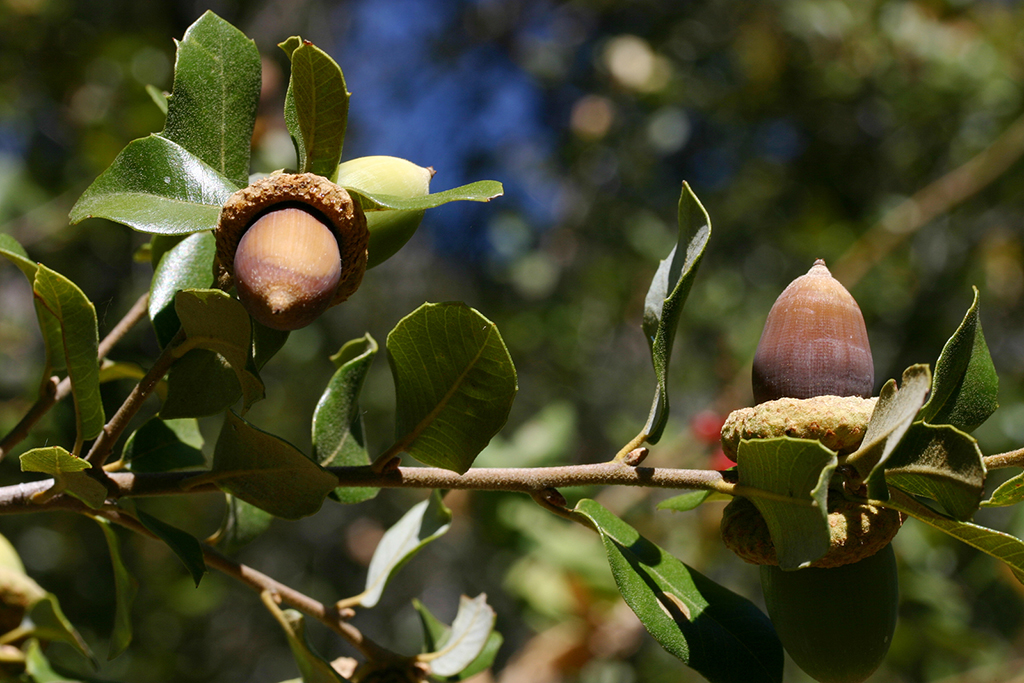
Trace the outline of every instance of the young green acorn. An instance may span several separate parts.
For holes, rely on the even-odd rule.
[[[830,490],[829,523],[835,533],[838,521],[846,525],[840,534],[833,533],[832,550],[808,568],[785,572],[779,567],[767,529],[754,506],[740,497],[730,503],[723,518],[723,540],[747,561],[761,564],[761,579],[767,610],[786,650],[801,669],[821,683],[861,683],[876,669],[887,653],[894,632],[898,605],[898,585],[896,564],[890,541],[902,521],[895,511],[848,503]],[[763,434],[744,434],[743,438],[770,438],[783,435],[817,438],[824,424],[829,435],[844,432],[855,437],[848,443],[826,445],[834,449],[857,448],[872,406],[850,408],[849,424],[832,425],[845,401],[870,400],[874,381],[872,358],[863,316],[853,298],[818,259],[808,273],[791,282],[770,310],[755,356],[752,378],[756,408],[734,413],[738,418],[729,430],[723,430],[723,441],[736,438],[736,430],[759,429]]]

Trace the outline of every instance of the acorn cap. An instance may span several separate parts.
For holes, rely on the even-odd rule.
[[[300,204],[311,208],[323,216],[337,239],[342,267],[336,291],[329,305],[336,305],[346,300],[359,286],[366,271],[368,234],[365,215],[346,190],[323,177],[312,173],[293,174],[287,173],[276,173],[258,180],[231,195],[222,207],[219,222],[215,232],[217,252],[215,271],[217,286],[226,290],[234,286],[234,256],[243,234],[259,216],[277,205]]]

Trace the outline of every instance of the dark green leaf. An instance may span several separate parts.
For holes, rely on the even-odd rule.
[[[491,666],[503,642],[503,636],[492,629],[480,654],[467,666],[457,674],[441,678],[447,681],[462,681],[485,670]],[[413,599],[413,605],[419,615],[424,632],[424,643],[423,652],[428,653],[437,650],[439,645],[448,639],[451,629],[440,621],[417,599]]]
[[[693,510],[703,503],[714,492],[697,490],[678,495],[660,502],[656,508],[660,510],[670,510],[683,512]]]
[[[25,671],[30,677],[31,683],[84,683],[69,678],[55,671],[42,651],[38,639],[33,638],[28,640],[23,648],[25,655]]]
[[[355,201],[359,203],[366,213],[380,210],[393,210],[416,211],[430,209],[454,201],[466,201],[487,202],[503,194],[503,186],[499,181],[484,180],[444,191],[417,197],[407,197],[367,192],[349,187],[349,192]]]
[[[438,644],[436,651],[417,657],[421,661],[428,662],[433,675],[441,677],[456,677],[474,663],[484,652],[490,640],[495,618],[495,611],[486,603],[486,594],[482,594],[472,599],[461,595],[458,611],[447,636]]]
[[[133,576],[127,570],[122,560],[116,535],[108,521],[100,518],[94,518],[102,529],[109,548],[114,574],[116,600],[115,605],[113,630],[110,639],[110,649],[108,655],[108,660],[114,659],[126,649],[132,640],[131,608],[137,593],[137,583]]]
[[[932,424],[949,424],[965,432],[970,432],[983,423],[997,409],[998,379],[984,336],[979,315],[979,291],[974,287],[974,299],[960,326],[945,345],[937,362],[929,399],[921,411],[921,419]]]
[[[41,264],[37,268],[33,289],[34,295],[59,323],[65,360],[72,387],[75,407],[78,442],[94,438],[101,432],[105,421],[104,412],[99,390],[98,331],[95,308],[82,291],[68,279]]]
[[[223,490],[275,516],[288,519],[297,519],[313,514],[319,510],[325,497],[335,488],[338,480],[291,445],[277,437],[257,429],[228,410],[215,449],[213,465],[210,473],[191,480],[196,483],[212,481]]]
[[[913,424],[895,451],[885,464],[885,482],[909,492],[937,500],[951,517],[960,521],[968,521],[978,508],[983,492],[986,473],[982,455],[976,441],[968,435],[949,425],[932,425],[919,422]]]
[[[827,503],[828,486],[837,464],[837,455],[815,440],[781,437],[773,439],[742,440],[737,451],[739,482],[742,486],[755,488],[784,498],[749,496],[750,500],[758,509],[767,524],[782,569],[791,570],[808,566],[827,552],[830,546]]]
[[[141,510],[136,510],[139,521],[150,531],[157,535],[177,555],[191,575],[197,587],[207,570],[202,549],[197,539],[191,535],[148,514]]]
[[[89,647],[61,610],[57,598],[52,594],[48,593],[44,598],[36,602],[29,610],[27,616],[33,624],[33,635],[45,641],[60,641],[68,644],[91,661],[95,661]]]
[[[153,135],[130,142],[109,167],[87,189],[72,208],[69,218],[73,224],[92,217],[106,218],[142,232],[169,235],[190,233],[213,229],[217,225],[221,206],[237,188],[233,183],[178,144],[157,135]]]
[[[202,445],[202,439],[196,421],[190,418],[175,420],[163,420],[154,416],[128,437],[121,456],[123,462],[132,472],[164,472],[183,469],[192,469],[204,467],[206,463],[205,457],[200,449]]]
[[[225,516],[221,526],[215,537],[215,541],[226,553],[230,554],[247,544],[268,529],[273,520],[273,516],[257,507],[239,499],[229,494],[225,494],[226,502]]]
[[[156,267],[151,284],[148,311],[161,347],[166,346],[181,326],[174,307],[174,299],[177,292],[186,289],[209,289],[214,283],[213,263],[216,253],[216,243],[212,232],[204,231],[189,236],[168,251]]]
[[[396,386],[397,420],[396,432],[398,441],[392,450],[402,450],[426,464],[462,473],[469,469],[474,459],[506,422],[517,388],[515,368],[496,326],[478,312],[462,303],[425,304],[401,320],[387,337],[387,350]]]
[[[264,386],[250,361],[252,346],[251,320],[239,301],[219,290],[189,290],[178,292],[175,297],[175,310],[186,333],[186,341],[179,347],[183,355],[189,349],[200,348],[215,352],[225,359],[232,369],[242,389],[243,403],[243,413],[255,402],[264,397]]]
[[[253,319],[252,324],[252,338],[253,342],[252,355],[252,362],[258,370],[262,370],[264,366],[286,343],[290,333],[285,330],[277,330],[266,326]]]
[[[107,497],[107,490],[102,484],[85,474],[84,470],[91,469],[91,463],[72,454],[57,445],[29,450],[20,456],[21,469],[25,472],[39,472],[51,475],[54,479],[54,484],[46,493],[50,496],[62,493],[70,494],[95,509],[101,508]]]
[[[167,396],[160,410],[160,415],[164,420],[216,415],[235,404],[242,395],[242,391],[232,366],[221,355],[205,349],[197,348],[189,351],[172,365],[167,377]]]
[[[359,395],[367,372],[378,350],[377,342],[368,334],[363,337],[347,342],[332,359],[338,369],[329,382],[314,411],[312,428],[313,460],[325,467],[370,465],[370,457],[365,447],[362,414],[359,404]],[[349,488],[340,487],[331,494],[335,499],[345,503],[357,503],[374,497],[379,489],[357,487]]]
[[[261,88],[261,59],[255,43],[233,26],[208,10],[186,32],[182,40],[178,43],[172,92],[168,100],[167,120],[162,136],[180,145],[239,188],[248,184],[250,149]]]
[[[575,508],[601,535],[612,572],[623,598],[656,640],[668,651],[713,683],[781,683],[783,668],[783,650],[769,619],[753,603],[708,579],[638,534],[635,530],[593,500],[582,499]]]
[[[683,306],[690,290],[711,233],[711,223],[706,211],[685,181],[678,204],[678,241],[668,257],[660,263],[646,296],[642,326],[650,347],[657,383],[654,401],[644,431],[646,441],[653,444],[659,440],[667,420],[669,405],[667,390],[668,371],[674,338]]]
[[[998,486],[989,499],[981,503],[981,507],[997,507],[1014,505],[1024,500],[1024,472],[1010,479]]]
[[[377,604],[387,584],[397,571],[417,553],[425,545],[446,533],[451,523],[452,513],[443,503],[439,491],[432,491],[429,498],[415,505],[394,525],[381,538],[369,565],[365,590],[358,597],[358,603],[364,607],[372,607]]]
[[[297,150],[299,172],[311,172],[336,181],[347,124],[349,96],[342,71],[331,57],[311,43],[295,36],[279,45],[291,59],[291,75],[285,101],[285,122]]]
[[[303,683],[337,683],[347,681],[331,665],[311,648],[305,635],[304,626],[304,617],[296,609],[281,610],[269,593],[265,592],[262,597],[265,605],[281,626],[285,633],[294,658],[299,668]]]

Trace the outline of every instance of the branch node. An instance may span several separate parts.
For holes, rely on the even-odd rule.
[[[622,462],[631,467],[637,467],[645,460],[649,453],[649,449],[646,447],[638,447],[630,451],[623,457]]]

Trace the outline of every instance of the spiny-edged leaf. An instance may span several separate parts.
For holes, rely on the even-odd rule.
[[[781,683],[783,667],[783,649],[768,617],[751,602],[703,576],[643,537],[634,529],[593,500],[582,499],[574,510],[587,520],[601,535],[611,569],[623,598],[655,639],[668,651],[713,683]]]
[[[683,306],[690,290],[711,233],[711,224],[708,214],[687,183],[684,182],[678,205],[678,239],[669,256],[660,263],[646,296],[642,326],[650,347],[657,383],[654,400],[648,420],[644,428],[645,440],[653,444],[659,440],[667,420],[669,405],[667,390],[668,371],[674,338]]]
[[[985,421],[997,409],[998,379],[984,336],[979,315],[979,291],[974,287],[974,299],[961,324],[944,346],[937,362],[929,399],[921,411],[921,419],[932,424],[949,424],[965,432],[970,432]]]
[[[156,267],[151,284],[148,312],[161,347],[169,343],[180,327],[180,322],[176,313],[174,303],[176,293],[183,289],[209,289],[214,284],[213,264],[216,253],[216,242],[212,232],[204,231],[189,236],[169,250]]]
[[[459,302],[425,304],[401,320],[388,336],[386,346],[396,388],[396,449],[405,451],[425,464],[464,473],[493,436],[504,426],[518,387],[514,365],[496,326],[477,311]]]
[[[494,611],[486,602],[486,594],[481,594],[475,598],[470,599],[466,595],[461,596],[458,611],[447,636],[439,644],[436,651],[421,655],[418,659],[428,662],[433,675],[444,677],[454,676],[461,673],[481,655],[488,643],[493,627],[496,615]]]
[[[74,224],[93,217],[105,218],[142,232],[167,235],[184,234],[214,229],[217,224],[221,206],[238,187],[179,144],[158,135],[151,135],[129,143],[112,163],[86,190],[72,208],[68,219]]]
[[[225,553],[231,554],[250,542],[267,530],[273,521],[273,515],[229,494],[225,494],[226,504],[225,515],[220,528],[215,535],[215,543],[223,549]]]
[[[1006,481],[997,487],[989,499],[982,502],[981,507],[998,507],[1014,505],[1024,500],[1024,472]]]
[[[933,510],[897,489],[893,489],[887,506],[908,514],[936,529],[940,530],[969,545],[1006,563],[1013,571],[1016,577],[1024,583],[1024,541],[1008,534],[971,523],[954,520]]]
[[[137,583],[134,577],[129,573],[122,560],[117,538],[110,522],[101,518],[94,518],[102,529],[109,548],[113,568],[116,600],[115,605],[113,630],[110,637],[110,649],[108,655],[108,660],[112,660],[123,652],[128,646],[132,639],[131,608],[137,593]]]
[[[367,372],[378,350],[377,342],[368,334],[363,337],[347,342],[332,359],[338,369],[329,382],[314,411],[312,427],[313,459],[323,467],[370,465],[370,458],[365,446],[362,413],[359,406],[359,395]],[[374,497],[379,489],[357,487],[345,488],[339,487],[332,493],[332,497],[343,503],[357,503]]]
[[[311,172],[336,181],[347,124],[349,96],[342,71],[331,57],[311,43],[294,36],[279,45],[291,59],[291,75],[285,101],[285,122],[297,150],[300,172]]]
[[[837,464],[837,455],[815,440],[782,437],[774,439],[743,440],[736,452],[740,485],[765,491],[785,499],[756,496],[749,496],[766,522],[778,555],[780,568],[790,570],[805,567],[826,553],[830,546],[827,505],[828,485]]]
[[[968,521],[978,508],[984,489],[986,470],[981,452],[975,440],[967,434],[949,425],[933,425],[919,422],[913,424],[885,465],[885,482],[906,491],[938,501],[950,516],[960,521]]]
[[[64,614],[55,595],[47,593],[45,597],[34,604],[28,612],[27,616],[33,624],[33,635],[45,641],[58,641],[66,643],[94,663],[94,656],[84,640]]]
[[[61,332],[60,322],[39,300],[35,298],[35,306],[37,317],[42,335],[46,354],[46,365],[43,371],[44,380],[48,379],[53,372],[59,372],[66,369],[66,363]],[[31,286],[35,281],[38,265],[30,259],[20,244],[12,237],[6,234],[0,233],[0,256],[4,256],[21,270]]]
[[[21,470],[25,472],[39,472],[51,475],[54,479],[53,487],[47,492],[53,495],[64,493],[74,496],[94,509],[102,507],[107,496],[107,490],[101,483],[84,474],[84,470],[91,468],[91,464],[58,446],[52,446],[33,449],[24,453],[20,457]]]
[[[709,491],[696,490],[681,494],[665,500],[658,503],[657,509],[662,510],[669,510],[683,512],[695,509],[708,499],[715,492]]]
[[[927,396],[931,381],[930,369],[926,365],[919,365],[908,367],[902,375],[902,383],[898,391],[895,381],[891,379],[883,386],[860,447],[856,452],[848,456],[846,464],[855,468],[862,480],[868,481],[874,498],[885,499],[884,482],[881,486],[879,480],[885,464],[916,417]]]
[[[202,468],[206,463],[205,456],[200,449],[203,443],[196,420],[192,418],[165,420],[153,416],[127,438],[120,460],[133,472],[164,472],[182,469]]]
[[[423,653],[431,653],[438,649],[440,644],[446,642],[449,636],[451,629],[439,620],[417,599],[413,599],[413,605],[420,618],[424,633],[424,640]],[[491,666],[503,642],[503,638],[500,633],[492,629],[480,653],[471,663],[456,674],[451,676],[443,677],[447,681],[459,681],[464,680],[485,670]],[[431,672],[437,677],[436,672]]]
[[[193,482],[212,481],[223,490],[275,516],[287,519],[297,519],[313,514],[319,510],[324,499],[336,486],[337,478],[312,461],[290,444],[277,437],[257,429],[228,410],[215,449],[213,467],[209,474],[194,478]]]
[[[425,545],[446,533],[450,525],[452,517],[451,511],[444,505],[439,491],[432,491],[429,498],[415,505],[394,525],[383,535],[375,551],[370,563],[364,592],[360,594],[358,604],[368,608],[377,604],[386,585],[395,573]]]
[[[189,351],[172,365],[167,376],[167,394],[159,414],[165,420],[173,419],[203,417],[219,414],[237,402],[243,394],[236,375],[231,365],[221,356],[214,352],[199,347]]]
[[[167,545],[179,558],[191,575],[197,587],[207,570],[202,549],[198,540],[192,535],[158,519],[141,510],[136,510],[137,517],[144,526],[164,541]]]
[[[102,431],[105,420],[99,389],[98,333],[96,313],[93,304],[77,286],[65,277],[41,264],[37,268],[33,289],[34,295],[60,324],[62,345],[75,404],[76,422],[79,442],[94,438]]]
[[[250,149],[261,88],[261,59],[255,43],[236,28],[208,10],[189,27],[177,47],[173,88],[168,101],[167,118],[162,136],[179,144],[238,187],[248,185]]]
[[[285,633],[295,661],[300,671],[302,683],[337,683],[347,681],[331,665],[311,648],[305,634],[303,615],[294,609],[281,610],[268,592],[264,592],[262,596],[264,604],[281,626]]]
[[[406,197],[377,193],[371,193],[355,188],[349,188],[349,193],[365,212],[384,210],[396,210],[417,211],[429,209],[454,201],[467,201],[486,202],[503,195],[503,186],[499,181],[483,180],[443,191],[416,197]]]
[[[242,391],[243,401],[243,413],[254,403],[264,397],[264,386],[250,360],[252,337],[250,318],[240,303],[221,290],[188,290],[178,292],[175,296],[175,309],[187,337],[184,345],[216,352],[228,362],[235,374]]]

